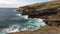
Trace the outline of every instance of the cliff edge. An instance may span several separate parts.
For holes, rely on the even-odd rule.
[[[19,12],[22,12],[22,15],[28,15],[30,19],[31,18],[39,18],[46,19],[44,21],[47,25],[52,26],[59,26],[60,24],[60,1],[49,1],[51,2],[38,3],[30,5],[17,8],[18,13]]]

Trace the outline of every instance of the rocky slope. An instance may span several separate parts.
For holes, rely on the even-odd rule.
[[[31,18],[39,18],[46,19],[44,21],[47,25],[52,26],[59,26],[60,24],[60,1],[49,1],[51,2],[38,3],[31,5],[21,7],[17,8],[18,13],[19,12],[22,12],[22,15],[28,15],[30,19]]]

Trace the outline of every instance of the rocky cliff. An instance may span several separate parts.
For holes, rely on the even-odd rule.
[[[52,26],[59,26],[60,24],[60,1],[49,1],[51,2],[38,3],[30,5],[17,8],[18,13],[19,12],[22,12],[22,15],[28,15],[30,19],[31,18],[39,18],[46,19],[44,21],[47,25]]]

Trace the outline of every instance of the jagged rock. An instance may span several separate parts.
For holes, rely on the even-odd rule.
[[[27,6],[21,7],[18,8],[17,11],[22,12],[22,15],[28,15],[30,19],[31,18],[39,18],[46,19],[44,21],[47,25],[54,26],[52,25],[57,26],[59,26],[60,24],[60,1],[53,1],[49,2],[39,3]]]

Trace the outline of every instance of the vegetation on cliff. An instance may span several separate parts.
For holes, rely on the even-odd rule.
[[[25,9],[29,7],[31,7],[37,9],[47,8],[55,6],[60,7],[60,1],[48,1],[50,2],[38,3],[26,6],[20,7],[18,8],[24,9],[25,7]]]
[[[33,14],[38,15],[40,13],[48,11],[49,12],[50,11],[51,13],[51,11],[56,9],[59,8],[60,8],[60,1],[50,1],[50,2],[38,3],[26,6],[20,7],[17,9],[20,13],[21,10],[23,15],[24,15],[28,14],[26,15],[35,15]]]

